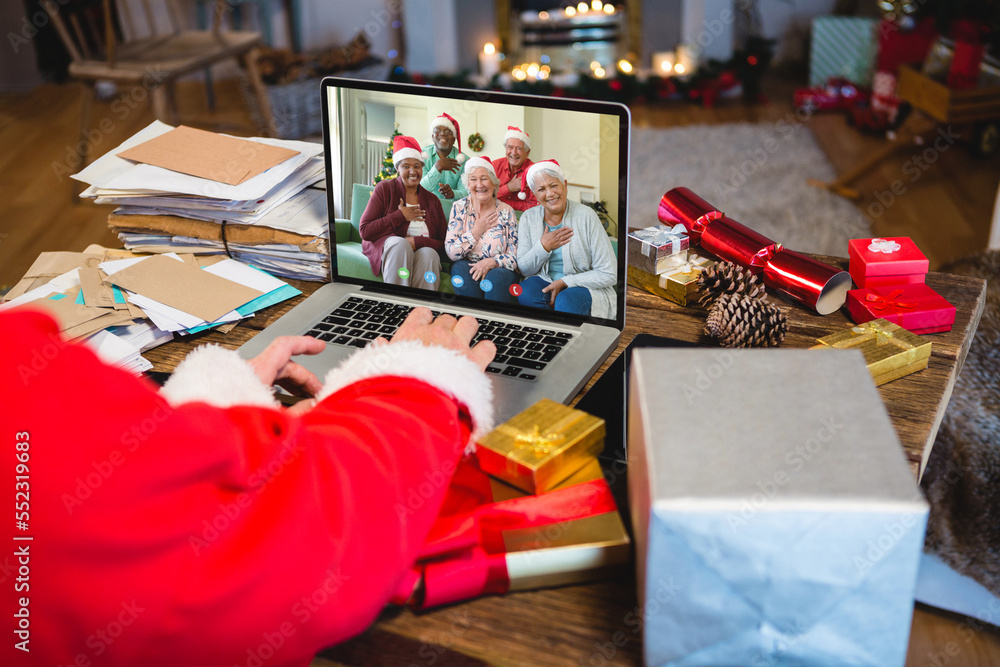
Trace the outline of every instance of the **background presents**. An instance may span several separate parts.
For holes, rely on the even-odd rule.
[[[823,85],[830,77],[837,76],[844,77],[856,84],[867,86],[871,84],[873,69],[878,50],[876,26],[879,22],[875,19],[859,17],[833,17],[828,16],[814,18],[812,26],[812,38],[809,68],[809,86]]]

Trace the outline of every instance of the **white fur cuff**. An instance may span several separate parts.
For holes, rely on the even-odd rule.
[[[173,405],[191,402],[204,402],[217,407],[228,407],[236,405],[253,405],[267,407],[279,407],[270,388],[264,385],[254,372],[251,366],[234,351],[226,349],[214,344],[208,344],[197,348],[187,355],[161,389],[161,394]]]
[[[320,400],[361,379],[388,375],[414,378],[432,385],[453,397],[466,406],[473,420],[474,429],[470,445],[493,427],[492,386],[488,377],[474,362],[454,351],[435,346],[427,346],[417,341],[405,341],[375,346],[371,345],[357,352],[327,374],[323,388],[316,398]]]

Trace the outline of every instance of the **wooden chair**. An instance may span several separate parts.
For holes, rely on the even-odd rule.
[[[165,4],[168,21],[158,21],[148,0],[102,0],[99,7],[94,3],[75,11],[60,7],[52,0],[41,0],[70,56],[69,76],[89,86],[82,106],[79,149],[81,167],[87,163],[87,133],[90,129],[92,107],[98,81],[108,81],[137,87],[148,92],[155,118],[171,124],[177,124],[177,111],[173,85],[179,77],[201,70],[207,71],[213,65],[232,58],[244,66],[250,84],[258,99],[264,120],[259,130],[264,135],[275,136],[273,120],[267,93],[256,66],[257,50],[263,41],[260,32],[221,30],[227,0],[216,0],[213,25],[210,30],[185,30],[181,28],[180,13],[175,0],[156,3],[162,10]],[[170,30],[164,30],[160,23],[168,23]],[[129,37],[121,40],[121,32]]]

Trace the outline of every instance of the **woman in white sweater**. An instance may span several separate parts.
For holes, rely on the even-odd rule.
[[[568,199],[568,185],[562,169],[554,159],[534,163],[527,172],[526,181],[540,204],[521,215],[518,228],[517,266],[526,279],[521,283],[522,293],[517,297],[520,304],[607,319],[616,318],[616,259],[611,242],[595,212],[589,207]]]

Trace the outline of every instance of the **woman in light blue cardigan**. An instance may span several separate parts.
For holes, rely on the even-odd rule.
[[[517,264],[521,273],[528,277],[521,283],[522,293],[517,297],[520,304],[607,319],[616,318],[616,259],[610,240],[593,209],[568,199],[568,185],[562,169],[554,159],[535,163],[527,172],[526,181],[540,204],[524,212],[520,219],[518,229]]]

